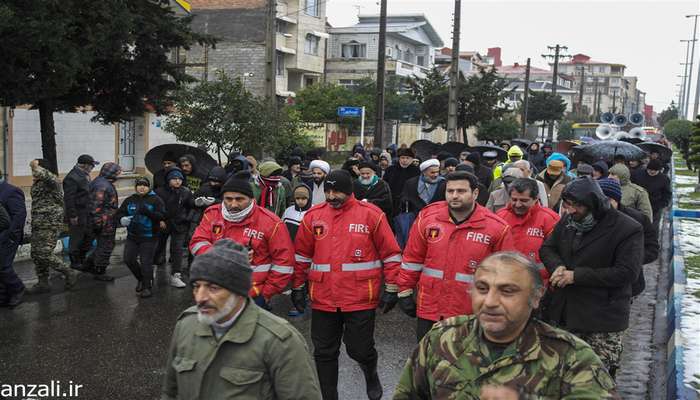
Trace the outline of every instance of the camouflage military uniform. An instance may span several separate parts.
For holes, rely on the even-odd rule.
[[[619,399],[615,389],[615,384],[589,346],[571,334],[548,325],[533,318],[518,339],[507,347],[500,356],[492,356],[475,316],[457,316],[436,324],[420,343],[407,362],[395,392],[394,399],[435,399],[456,400],[479,399],[482,387],[488,385],[505,386],[516,390],[522,399]]]
[[[53,251],[56,246],[59,231],[62,229],[64,212],[62,190],[56,176],[38,165],[33,171],[34,182],[31,188],[32,205],[31,212],[31,225],[32,229],[31,242],[31,257],[36,267],[36,274],[40,281],[48,280],[50,267],[68,276],[71,271]]]
[[[606,367],[613,378],[615,378],[617,372],[620,368],[621,355],[623,351],[623,339],[625,331],[619,332],[587,333],[572,332],[578,337],[588,343],[596,354],[601,360]]]

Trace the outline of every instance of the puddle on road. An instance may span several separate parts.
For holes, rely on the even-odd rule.
[[[685,294],[682,300],[681,333],[683,339],[685,374],[685,384],[700,391],[700,245],[700,220],[694,219],[681,219],[679,228],[677,226],[681,246],[685,259],[687,279]]]

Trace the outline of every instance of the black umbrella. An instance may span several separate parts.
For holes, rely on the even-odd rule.
[[[626,142],[637,145],[644,142],[644,140],[640,138],[636,137],[631,137],[627,138],[622,138],[618,140]]]
[[[520,147],[525,153],[529,147],[533,142],[531,140],[522,138],[516,138],[511,140],[511,143]]]
[[[506,150],[498,146],[490,145],[479,145],[471,147],[471,151],[479,152],[483,159],[483,157],[485,152],[490,152],[495,151],[497,154],[497,160],[504,161],[508,159],[508,155]]]
[[[581,161],[591,164],[599,160],[603,160],[609,163],[613,163],[616,156],[620,155],[624,156],[627,161],[632,160],[642,160],[647,155],[640,148],[635,145],[621,141],[609,141],[601,141],[591,144],[578,146],[573,148],[574,160]]]
[[[468,150],[468,145],[460,142],[445,142],[441,147],[440,151],[445,151],[449,153],[456,158],[459,158],[460,153]]]
[[[199,148],[183,144],[176,144],[165,144],[157,146],[149,150],[145,157],[145,163],[148,170],[153,174],[162,169],[161,165],[163,157],[167,152],[171,152],[177,158],[189,153],[196,158],[196,170],[204,174],[205,174],[214,167],[218,165],[217,161],[210,156],[206,151]]]
[[[440,146],[428,140],[417,140],[411,144],[410,148],[415,152],[416,156],[422,161],[429,160],[432,156],[437,154],[440,150]]]
[[[672,151],[670,148],[659,143],[651,142],[644,142],[636,145],[648,154],[654,152],[659,153],[659,158],[663,161],[669,161],[672,155]]]

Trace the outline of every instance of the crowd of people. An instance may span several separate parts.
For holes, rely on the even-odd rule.
[[[270,158],[258,163],[253,156],[233,153],[226,164],[202,173],[194,156],[166,153],[152,182],[144,176],[135,180],[135,193],[119,203],[114,183],[122,171],[116,163],[106,162],[95,179],[90,176],[98,162],[83,154],[61,184],[42,159],[32,161],[31,243],[38,283],[27,290],[12,269],[12,260],[23,235],[26,212],[22,190],[0,181],[0,242],[3,254],[0,277],[4,290],[0,302],[13,308],[26,294],[50,292],[49,268],[63,273],[67,291],[75,285],[78,272],[89,273],[102,282],[114,280],[107,272],[118,226],[128,228],[123,259],[137,280],[136,292],[144,299],[154,295],[154,266],[170,265],[169,283],[177,289],[192,285],[196,305],[183,313],[177,323],[166,369],[163,397],[182,399],[207,398],[338,398],[338,362],[341,340],[364,374],[368,399],[382,398],[374,339],[376,309],[386,314],[395,307],[414,319],[418,345],[406,365],[395,394],[396,399],[448,398],[459,391],[480,398],[516,399],[528,394],[548,398],[617,398],[614,380],[620,365],[623,335],[628,327],[631,301],[644,290],[643,265],[658,258],[658,223],[672,196],[666,165],[655,152],[643,161],[620,159],[573,164],[567,155],[553,151],[552,143],[534,143],[526,148],[508,144],[508,159],[501,163],[495,151],[436,154],[420,161],[409,147],[367,150],[358,144],[341,167],[336,169],[316,155],[295,150],[286,158],[286,168]],[[290,293],[290,317],[310,312],[314,368],[302,337],[287,322],[268,313],[272,297]],[[69,225],[70,265],[66,266],[52,251],[64,222]],[[241,346],[222,346],[224,340]]]

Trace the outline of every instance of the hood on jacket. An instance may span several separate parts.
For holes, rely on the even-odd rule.
[[[563,154],[561,153],[555,152],[550,155],[546,160],[546,165],[547,165],[553,160],[559,160],[564,162],[565,166],[565,172],[568,173],[571,167],[571,163],[570,159]]]
[[[122,169],[119,165],[113,162],[107,162],[101,168],[99,176],[109,180],[116,180]]]
[[[172,179],[178,178],[184,181],[184,175],[181,169],[177,167],[172,167],[170,168],[169,168],[166,174],[166,183],[170,181]]]
[[[564,190],[561,197],[564,200],[572,201],[584,205],[592,212],[595,219],[600,220],[610,207],[608,198],[602,191],[600,187],[592,177],[586,176],[575,179],[569,183]]]
[[[183,154],[178,161],[178,166],[180,162],[184,160],[189,161],[192,167],[192,174],[194,174],[197,170],[197,160],[195,156],[191,154]]]
[[[515,156],[516,157],[520,157],[518,158],[522,159],[524,154],[522,150],[519,146],[515,145],[511,146],[507,153],[508,155],[508,160],[511,161],[511,158]]]
[[[307,185],[303,183],[299,183],[294,187],[293,192],[294,196],[296,196],[297,189],[298,190],[303,190],[307,192],[308,201],[307,202],[306,206],[302,208],[300,208],[296,205],[296,201],[294,201],[294,206],[297,211],[305,211],[311,208],[312,204],[312,194],[313,192],[311,188]]]
[[[250,167],[250,164],[246,157],[240,154],[237,155],[231,159],[229,159],[229,164],[231,167],[233,163],[238,162],[242,165],[240,169],[237,169],[233,172],[237,172],[242,170],[244,171],[248,171]]]
[[[268,177],[282,175],[283,169],[279,164],[274,161],[266,161],[259,165],[258,171],[262,177]]]
[[[621,187],[630,184],[631,175],[628,167],[622,164],[617,164],[609,169],[609,173],[614,175],[619,178],[620,183]]]
[[[212,181],[212,180],[217,181],[224,183],[227,179],[227,174],[224,168],[223,168],[219,166],[214,166],[209,172],[208,177],[207,175],[207,180]]]

